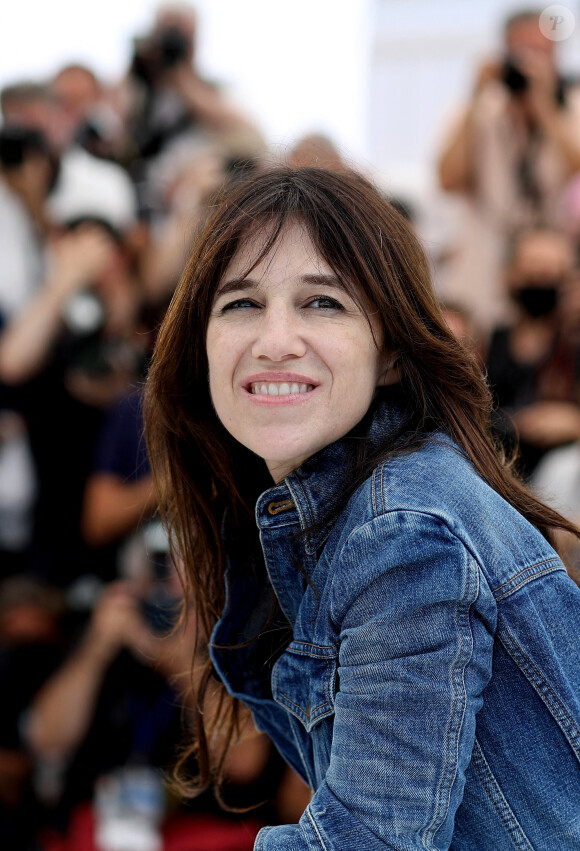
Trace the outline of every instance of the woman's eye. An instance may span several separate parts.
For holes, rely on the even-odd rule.
[[[225,313],[225,312],[258,307],[256,303],[250,299],[237,299],[222,306],[220,310],[221,313]]]
[[[344,310],[343,305],[331,297],[325,296],[319,296],[310,300],[307,306],[324,310]]]

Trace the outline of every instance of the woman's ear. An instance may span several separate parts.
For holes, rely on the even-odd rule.
[[[401,378],[401,371],[398,364],[399,358],[398,352],[390,352],[384,354],[383,367],[379,375],[377,386],[386,386],[395,384],[399,382]]]

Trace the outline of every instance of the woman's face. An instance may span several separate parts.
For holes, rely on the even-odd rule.
[[[275,481],[280,481],[311,455],[349,432],[366,414],[377,386],[397,380],[391,363],[395,358],[379,351],[383,336],[377,318],[370,317],[375,340],[367,319],[358,304],[344,291],[328,264],[317,253],[305,229],[299,225],[286,226],[270,252],[246,275],[265,240],[263,233],[243,243],[227,269],[217,289],[208,326],[206,339],[211,397],[218,416],[225,428],[242,444],[264,459]]]

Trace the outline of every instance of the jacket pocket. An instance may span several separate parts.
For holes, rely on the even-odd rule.
[[[323,646],[301,641],[292,641],[284,653],[275,664],[272,675],[272,688],[274,700],[302,722],[307,732],[311,731],[322,719],[334,713],[338,659],[338,645],[330,646]]]

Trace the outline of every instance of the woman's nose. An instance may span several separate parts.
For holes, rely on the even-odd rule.
[[[307,346],[303,336],[300,322],[294,311],[282,308],[266,308],[263,312],[257,327],[257,334],[252,346],[252,355],[256,358],[266,358],[272,361],[281,361],[287,358],[300,357],[305,354]]]

